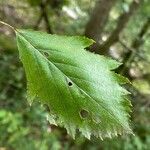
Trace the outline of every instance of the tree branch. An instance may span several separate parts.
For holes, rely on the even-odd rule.
[[[147,32],[150,25],[150,18],[148,18],[142,27],[138,35],[137,36],[137,37],[133,42],[131,46],[132,47],[132,51],[128,51],[125,55],[123,62],[123,64],[120,68],[120,70],[119,68],[121,74],[126,75],[129,77],[128,73],[129,71],[128,65],[127,64],[131,63],[134,53],[138,52],[134,50],[140,49],[139,48],[143,43],[143,38],[146,33]]]
[[[122,32],[128,22],[130,18],[138,8],[140,6],[140,2],[136,0],[132,0],[134,1],[130,4],[129,11],[127,12],[125,12],[119,17],[116,28],[114,30],[109,37],[103,44],[99,46],[99,50],[101,50],[105,52],[109,50],[110,46],[111,46],[117,42],[118,42],[120,33]]]
[[[46,9],[47,3],[48,5],[49,0],[42,0],[40,6],[39,6],[41,11],[41,15],[39,17],[39,19],[38,19],[36,24],[34,28],[37,29],[42,20],[43,18],[46,26],[46,29],[48,33],[53,33],[51,27],[50,23]]]
[[[41,13],[34,27],[35,30],[38,29],[41,22],[43,18],[43,13]]]
[[[123,42],[119,39],[119,43],[127,50],[130,51],[134,51],[129,47]]]
[[[91,16],[88,23],[87,24],[85,31],[85,36],[86,36],[95,40],[96,42],[93,46],[93,48],[91,48],[91,51],[93,51],[97,52],[97,49],[94,48],[97,47],[98,44],[101,38],[101,33],[102,33],[105,26],[108,20],[109,14],[111,9],[114,5],[117,0],[97,0],[96,5],[95,3],[95,7]]]

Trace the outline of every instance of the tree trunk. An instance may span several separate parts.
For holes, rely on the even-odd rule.
[[[118,42],[120,33],[122,32],[128,22],[130,18],[138,8],[140,6],[140,2],[137,0],[132,0],[134,1],[130,4],[129,11],[124,13],[119,17],[116,28],[114,30],[109,37],[99,48],[101,50],[105,52],[109,50],[110,46],[111,46],[117,42]]]
[[[94,47],[95,48],[95,46],[100,45],[98,44],[101,38],[101,33],[102,33],[105,26],[107,22],[109,14],[111,9],[114,5],[117,0],[98,0],[95,5],[95,7],[88,23],[87,24],[85,31],[85,36],[86,36],[95,40],[96,41],[96,45],[95,43]],[[96,52],[96,50],[95,50],[94,51],[92,47],[91,50]]]

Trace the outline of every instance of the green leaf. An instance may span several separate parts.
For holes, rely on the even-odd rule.
[[[28,98],[31,102],[37,97],[43,104],[47,104],[50,109],[50,122],[59,125],[64,126],[69,134],[74,138],[75,136],[76,130],[79,130],[83,135],[89,139],[91,135],[102,138],[116,136],[119,134],[132,133],[132,132],[129,126],[129,119],[130,103],[127,99],[128,92],[122,87],[120,85],[128,82],[128,80],[120,75],[116,74],[113,70],[121,64],[116,61],[103,56],[94,54],[87,51],[83,48],[90,46],[94,41],[85,37],[75,36],[66,36],[52,35],[40,32],[25,30],[18,30],[16,33],[17,37],[17,41],[20,57],[26,72],[27,80]]]

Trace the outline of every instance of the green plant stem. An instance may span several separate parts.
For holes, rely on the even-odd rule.
[[[5,22],[1,21],[0,20],[0,24],[2,24],[8,27],[14,31],[15,33],[16,31],[16,29],[12,26]]]

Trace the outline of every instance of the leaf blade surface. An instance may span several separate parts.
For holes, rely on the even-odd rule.
[[[68,133],[75,137],[75,133],[77,129],[82,132],[82,134],[88,138],[92,134],[98,137],[109,137],[121,133],[130,133],[132,132],[129,126],[128,119],[128,109],[130,104],[126,97],[128,92],[119,85],[128,82],[125,78],[119,75],[115,74],[112,70],[118,67],[120,64],[114,60],[98,55],[89,52],[84,49],[93,43],[93,40],[84,37],[74,36],[66,36],[50,35],[45,33],[25,30],[19,30],[17,33],[17,42],[21,60],[24,66],[28,82],[28,94],[30,98],[38,97],[42,103],[47,104],[50,108],[52,114],[53,114],[55,122],[59,125],[63,125],[67,129]],[[85,116],[81,113],[83,112],[87,115]]]

